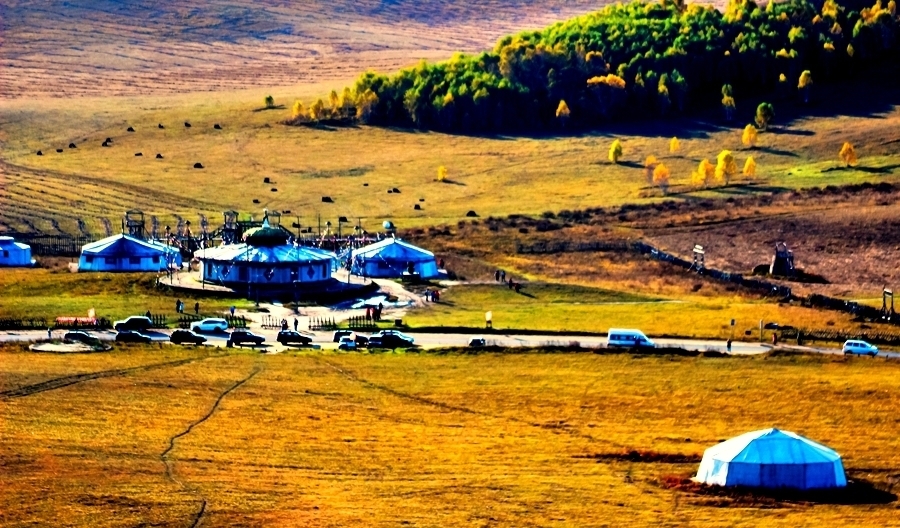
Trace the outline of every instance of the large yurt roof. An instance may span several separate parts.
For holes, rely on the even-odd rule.
[[[9,249],[14,248],[23,250],[30,249],[29,245],[15,241],[13,237],[9,236],[0,236],[0,249]]]
[[[380,258],[386,260],[406,261],[413,262],[435,259],[433,253],[396,238],[388,238],[352,251],[352,257],[358,257],[366,259]]]
[[[231,244],[218,247],[198,250],[194,252],[195,257],[205,260],[233,262],[244,262],[274,264],[279,263],[303,263],[323,261],[327,261],[335,258],[334,254],[320,249],[303,246],[288,244],[273,246],[255,246],[248,244]]]
[[[792,432],[771,428],[747,433],[721,443],[708,449],[704,455],[729,462],[736,462],[762,464],[803,464],[827,462],[833,462],[842,458],[834,450]]]
[[[140,240],[124,233],[108,237],[103,239],[83,246],[82,253],[90,254],[107,257],[149,257],[158,256],[162,254],[169,254],[178,253],[178,248],[167,246],[158,242]]]

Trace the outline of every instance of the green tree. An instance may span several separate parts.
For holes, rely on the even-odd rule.
[[[273,96],[271,95],[267,95],[264,99],[264,104],[266,109],[271,109],[275,107],[275,101]]]
[[[757,107],[756,116],[756,125],[763,130],[767,130],[768,127],[775,115],[774,108],[772,104],[764,102]]]

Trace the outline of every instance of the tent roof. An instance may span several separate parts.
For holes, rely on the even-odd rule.
[[[704,458],[708,457],[732,463],[765,464],[803,464],[832,462],[840,460],[840,455],[831,449],[792,432],[770,428],[746,433],[721,443],[706,450]]]
[[[9,236],[0,236],[0,249],[7,250],[14,248],[23,250],[31,249],[29,245],[23,243],[15,242],[14,238]]]
[[[327,261],[335,258],[334,254],[321,249],[304,246],[286,244],[272,247],[262,246],[255,246],[243,243],[224,245],[212,248],[201,249],[194,252],[194,256],[202,260],[236,262],[275,263],[302,263]]]
[[[352,251],[352,258],[360,257],[365,259],[380,258],[386,260],[395,260],[415,262],[435,259],[432,252],[420,248],[396,238],[388,238]]]
[[[156,241],[145,241],[124,234],[114,235],[92,243],[85,245],[82,250],[82,254],[88,254],[107,257],[147,257],[158,256],[166,254],[177,254],[179,250],[175,247],[167,246]]]

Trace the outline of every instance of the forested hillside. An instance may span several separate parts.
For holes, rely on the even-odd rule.
[[[895,70],[898,47],[898,19],[894,0],[857,11],[829,0],[819,9],[806,0],[773,1],[762,7],[749,0],[733,1],[722,11],[706,6],[667,0],[654,4],[639,0],[626,4],[618,4],[543,29],[502,38],[491,51],[472,56],[459,54],[440,64],[423,63],[390,76],[367,72],[341,98],[332,93],[331,110],[320,101],[309,109],[294,105],[295,121],[317,120],[331,116],[355,117],[370,124],[408,126],[465,133],[546,131],[597,126],[605,122],[643,117],[666,117],[720,104],[727,118],[745,96],[776,95],[802,105],[808,101],[816,83],[825,83],[837,77],[859,76],[873,65]]]

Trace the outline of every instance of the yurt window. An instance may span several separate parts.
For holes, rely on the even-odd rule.
[[[3,250],[3,256],[4,258],[8,258],[9,256],[9,251],[7,250]]]
[[[160,261],[160,257],[158,256],[154,256],[152,257],[152,261],[154,264],[158,264]]]
[[[240,267],[239,269],[238,278],[239,281],[245,281],[249,280],[248,268],[244,267]]]
[[[85,259],[86,263],[91,264],[89,263],[93,263],[94,259],[94,257],[92,256],[86,256]]]

